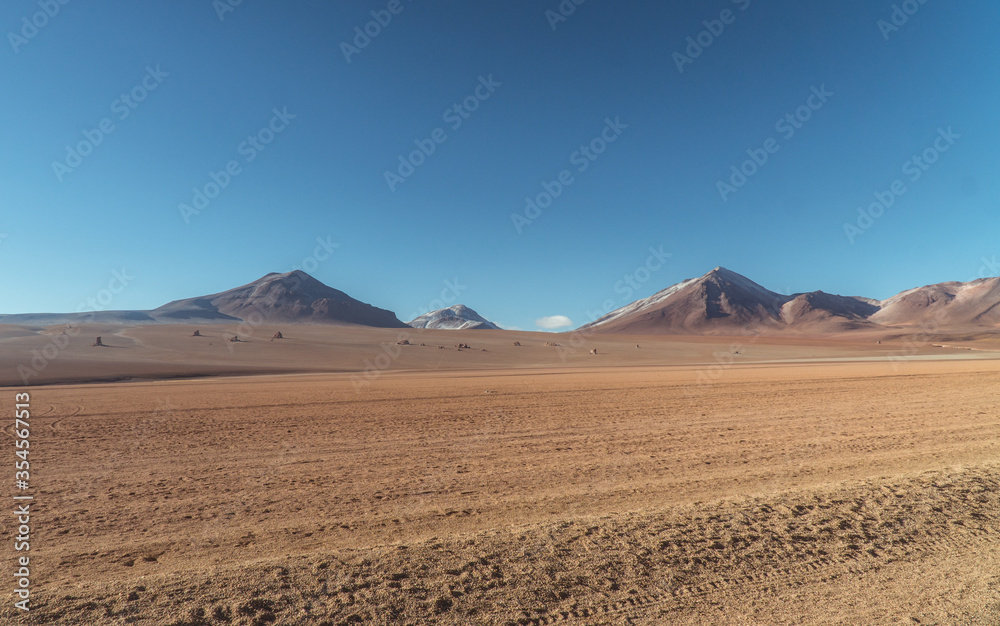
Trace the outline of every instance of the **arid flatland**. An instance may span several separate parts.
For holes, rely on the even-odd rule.
[[[278,624],[421,623],[465,624],[862,623],[985,624],[1000,620],[1000,417],[994,397],[1000,362],[991,358],[889,362],[857,359],[844,362],[738,364],[721,368],[710,383],[699,382],[706,365],[689,364],[386,371],[360,390],[346,372],[32,387],[37,536],[32,549],[36,606],[25,623],[112,624]],[[625,350],[625,340],[606,338],[601,351]],[[7,605],[2,619],[16,618]]]

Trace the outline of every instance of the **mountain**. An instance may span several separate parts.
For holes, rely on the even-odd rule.
[[[858,297],[847,297],[830,294],[820,291],[808,293],[795,295],[782,306],[781,315],[783,321],[790,326],[794,325],[802,329],[806,326],[814,326],[818,330],[847,330],[871,327],[870,317],[880,309],[879,301]]]
[[[778,327],[781,323],[781,308],[787,299],[728,269],[717,267],[700,278],[684,280],[653,295],[612,312],[581,328],[606,333],[644,333],[698,334],[714,332],[738,332],[741,328]]]
[[[96,311],[76,313],[57,313],[0,315],[0,323],[46,326],[60,324],[107,324],[122,325],[172,323],[253,323],[349,324],[389,328],[408,328],[393,312],[361,302],[326,285],[304,272],[298,270],[282,274],[271,273],[251,283],[219,293],[173,301],[150,311]]]
[[[467,306],[459,304],[450,307],[437,310],[420,316],[409,322],[408,325],[414,328],[461,330],[480,329],[487,329],[500,330],[500,327],[484,318]]]
[[[875,326],[867,319],[880,309],[878,301],[862,298],[841,296],[818,291],[803,294],[783,295],[769,290],[737,273],[722,267],[718,267],[699,278],[685,280],[644,299],[621,308],[581,328],[594,332],[634,334],[727,334],[774,331],[792,328],[815,331],[845,330]]]
[[[72,313],[48,313],[6,314],[0,315],[0,324],[11,324],[43,327],[56,325],[87,324],[129,325],[146,324],[155,324],[159,322],[144,311],[131,311],[107,310],[105,311],[92,311]]]
[[[902,330],[916,328],[923,332],[1000,330],[1000,276],[965,282],[947,282],[911,289],[882,301],[868,298],[836,295],[820,291],[787,295],[776,293],[731,270],[718,266],[703,276],[685,280],[612,312],[579,328],[588,332],[630,334],[738,334],[787,331],[819,334],[858,330]],[[260,323],[343,324],[390,328],[493,329],[500,328],[462,304],[427,313],[405,324],[392,312],[369,305],[326,285],[300,270],[281,274],[272,273],[246,285],[218,293],[174,301],[149,311],[104,311],[0,315],[0,324],[47,326],[63,324],[94,324],[125,325],[171,323]]]
[[[326,285],[304,272],[297,270],[283,274],[271,273],[251,283],[220,293],[174,301],[148,312],[150,316],[162,322],[202,322],[244,320],[253,323],[355,324],[366,326],[393,328],[406,328],[405,324],[398,319],[394,313],[359,301],[340,291]]]
[[[971,328],[994,327],[1000,325],[1000,277],[991,277],[968,282],[946,282],[907,290],[882,302],[880,310],[869,318],[874,322],[887,325],[919,325],[931,328],[937,326],[951,328]]]

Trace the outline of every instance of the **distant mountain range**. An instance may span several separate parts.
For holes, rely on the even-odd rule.
[[[793,331],[816,333],[908,328],[960,330],[1000,329],[1000,278],[994,277],[967,282],[947,282],[908,290],[885,300],[831,294],[821,291],[784,295],[769,290],[731,270],[719,267],[698,278],[688,279],[614,311],[578,329],[586,332],[629,334],[733,334]],[[357,300],[299,270],[282,274],[272,273],[246,285],[214,294],[174,301],[152,310],[0,315],[0,323],[44,326],[75,323],[136,324],[176,323],[197,324],[221,323],[344,324],[386,328],[469,329],[501,329],[465,305],[456,305],[425,314],[405,325],[394,313]]]
[[[591,332],[629,334],[736,334],[749,331],[758,332],[793,330],[814,333],[839,332],[854,330],[921,326],[927,328],[970,329],[995,328],[1000,324],[1000,278],[985,278],[967,283],[949,282],[909,290],[883,301],[855,296],[842,296],[819,291],[786,295],[776,293],[731,270],[718,267],[699,278],[689,279],[671,286],[649,297],[616,310],[580,328]]]
[[[501,330],[499,326],[484,318],[467,306],[459,304],[422,315],[407,323],[412,327],[420,329],[437,329],[460,330],[483,329]]]
[[[240,323],[244,321],[253,323],[348,324],[376,327],[403,328],[409,327],[398,319],[394,313],[359,301],[338,290],[331,288],[304,272],[296,270],[288,273],[272,273],[245,285],[219,293],[173,301],[150,311],[105,311],[80,313],[0,315],[0,323],[45,325],[79,323],[142,324],[169,323]]]

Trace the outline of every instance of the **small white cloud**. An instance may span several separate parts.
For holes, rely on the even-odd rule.
[[[541,318],[535,321],[536,326],[541,329],[550,330],[569,327],[573,325],[573,322],[568,317],[561,315],[555,315]]]

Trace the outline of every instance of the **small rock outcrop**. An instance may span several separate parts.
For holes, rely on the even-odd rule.
[[[194,337],[198,337],[202,336],[199,330],[195,330],[192,335]]]
[[[281,332],[279,331],[274,334],[271,339],[272,341],[276,339],[283,339],[283,336]]]
[[[107,347],[105,346],[107,345],[102,342],[102,337],[98,336],[95,341],[92,345],[92,347]]]

